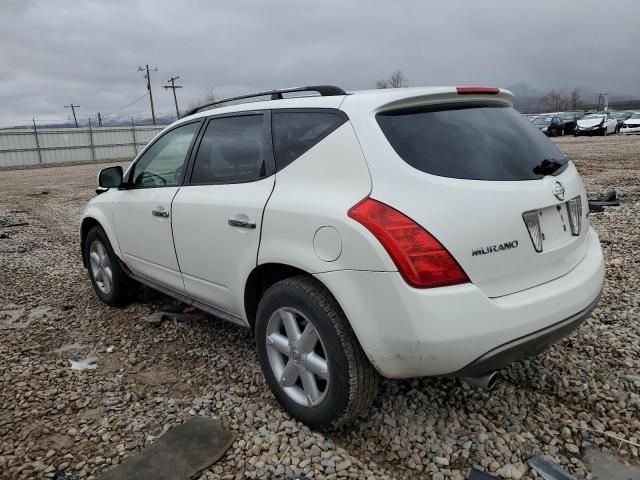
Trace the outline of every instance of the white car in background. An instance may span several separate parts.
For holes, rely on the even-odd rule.
[[[577,124],[574,134],[575,136],[586,135],[600,135],[604,136],[617,133],[618,129],[618,121],[609,113],[605,112],[601,112],[588,115],[578,120],[577,119]]]
[[[104,168],[99,175],[100,193],[88,203],[81,224],[82,257],[97,296],[108,305],[123,305],[131,294],[130,281],[140,282],[212,314],[253,330],[259,362],[272,393],[290,414],[310,426],[335,427],[366,411],[374,396],[379,375],[392,379],[449,375],[489,387],[496,381],[496,370],[540,352],[578,327],[595,307],[603,284],[603,257],[598,237],[588,221],[586,192],[575,166],[547,137],[512,108],[513,94],[497,88],[467,87],[402,88],[348,93],[337,87],[321,86],[264,92],[204,105],[165,129],[138,156],[124,173],[121,167]],[[222,106],[232,100],[250,102]]]
[[[640,113],[634,113],[631,117],[625,120],[620,130],[621,133],[626,134],[640,134]]]

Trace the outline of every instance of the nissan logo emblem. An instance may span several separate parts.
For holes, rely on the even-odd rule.
[[[553,184],[552,188],[552,192],[558,200],[564,200],[565,194],[565,188],[560,182],[556,181]]]

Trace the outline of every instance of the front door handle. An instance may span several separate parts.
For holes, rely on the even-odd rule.
[[[169,212],[164,210],[165,209],[159,210],[161,209],[154,209],[153,211],[152,209],[152,214],[154,217],[167,218],[169,217]]]
[[[251,229],[255,229],[256,225],[255,221],[249,220],[242,220],[233,218],[229,218],[228,221],[228,225],[234,227]]]

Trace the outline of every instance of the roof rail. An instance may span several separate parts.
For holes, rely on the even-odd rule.
[[[301,92],[316,92],[320,94],[320,96],[338,96],[347,94],[344,90],[338,87],[329,85],[319,85],[315,86],[308,86],[271,90],[227,98],[206,103],[198,106],[186,112],[183,116],[184,117],[194,114],[206,108],[221,104],[239,100],[243,100],[270,95],[270,100],[275,100],[284,99],[283,94]]]

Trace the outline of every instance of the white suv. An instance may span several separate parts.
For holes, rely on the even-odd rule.
[[[100,171],[98,193],[85,209],[81,227],[82,253],[97,295],[109,305],[122,305],[130,291],[130,280],[138,281],[212,314],[254,330],[258,357],[267,381],[277,399],[291,415],[311,426],[333,427],[365,411],[374,396],[378,374],[388,378],[451,375],[489,386],[496,380],[493,372],[516,360],[536,354],[577,327],[594,308],[603,284],[603,258],[597,234],[588,224],[586,191],[575,167],[555,145],[512,108],[512,93],[495,88],[455,87],[393,89],[347,93],[337,87],[321,86],[265,92],[205,105],[165,129],[140,153],[124,174],[120,166]]]

